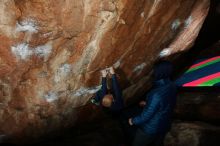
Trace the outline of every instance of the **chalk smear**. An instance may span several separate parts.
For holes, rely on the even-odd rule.
[[[35,48],[30,48],[28,43],[22,43],[11,47],[12,54],[13,53],[16,57],[18,59],[25,60],[29,59],[32,55],[35,55],[41,57],[45,57],[43,58],[47,59],[52,50],[52,46],[53,45],[49,44],[38,46]]]
[[[159,55],[160,57],[164,57],[170,55],[171,53],[171,48],[166,48],[162,50]]]
[[[186,28],[192,23],[193,19],[193,18],[194,17],[190,16],[185,20],[184,24],[184,28]]]
[[[32,19],[27,19],[20,22],[17,22],[16,25],[16,31],[19,32],[26,32],[37,33],[38,31],[38,27],[36,21]]]
[[[113,64],[113,66],[115,69],[119,68],[121,63],[120,62],[119,60]]]
[[[52,51],[52,47],[51,44],[47,44],[45,45],[37,46],[34,50],[35,55],[42,57],[46,57],[47,58],[51,52]]]
[[[41,36],[45,37],[48,37],[52,35],[54,33],[52,32],[47,32],[49,33],[45,33]]]
[[[90,94],[93,94],[97,92],[99,89],[100,91],[101,86],[95,86],[97,87],[92,87],[88,88],[82,87],[77,90],[71,94],[73,95],[71,96],[77,96],[75,97],[82,96]]]
[[[24,60],[28,59],[33,53],[31,49],[30,49],[28,44],[26,43],[22,43],[15,46],[12,46],[11,49],[12,53],[19,59]]]
[[[179,19],[175,19],[177,20],[174,20],[171,26],[172,31],[173,30],[177,30],[179,28],[180,24],[181,24]]]
[[[57,84],[59,82],[68,76],[69,73],[71,72],[72,68],[70,64],[64,63],[66,64],[63,64],[58,68],[56,73],[55,74],[54,80]]]
[[[136,66],[133,70],[133,72],[138,72],[139,73],[143,70],[146,65],[146,63],[141,63],[140,65]]]
[[[145,13],[143,11],[141,14],[142,19],[143,18],[145,17]]]
[[[50,91],[45,95],[42,97],[48,102],[52,102],[58,99],[58,97],[57,93]]]

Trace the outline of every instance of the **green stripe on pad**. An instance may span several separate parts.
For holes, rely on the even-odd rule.
[[[206,82],[204,82],[198,85],[199,86],[211,86],[215,85],[215,84],[220,82],[220,77],[216,77],[218,78],[215,78]]]
[[[215,63],[220,62],[220,58],[215,60],[214,60],[206,63],[197,67],[192,68],[186,71],[186,73],[188,73],[196,70],[207,66]]]

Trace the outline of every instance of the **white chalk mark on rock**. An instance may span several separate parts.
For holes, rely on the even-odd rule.
[[[45,57],[43,58],[47,59],[52,50],[52,46],[53,45],[49,44],[38,46],[35,48],[30,48],[28,43],[22,43],[15,46],[12,46],[11,49],[12,53],[16,56],[16,58],[23,60],[25,60],[29,58],[31,57],[29,56],[35,55],[41,57]]]
[[[56,83],[60,82],[61,80],[67,77],[70,72],[71,72],[72,68],[70,64],[62,64],[58,69],[55,75],[54,80]]]
[[[166,48],[162,50],[159,55],[160,57],[164,57],[170,55],[171,53],[171,48]]]
[[[42,57],[46,57],[47,58],[51,52],[52,51],[52,47],[51,44],[45,44],[47,45],[42,45],[35,48],[34,51],[35,55]]]
[[[44,37],[48,37],[52,35],[53,33],[54,32],[49,32],[42,35]]]
[[[146,63],[143,63],[137,66],[133,69],[133,72],[136,72],[141,73],[141,72],[144,68],[146,65]]]
[[[179,19],[178,19],[174,20],[174,21],[171,26],[172,30],[177,30],[180,25],[181,24]]]
[[[48,102],[52,102],[58,99],[58,97],[57,93],[50,91],[45,95],[42,97]]]
[[[192,16],[190,16],[185,20],[184,24],[184,28],[186,28],[191,24],[193,20]]]
[[[73,91],[72,96],[77,96],[75,97],[82,96],[90,94],[93,94],[97,92],[99,89],[100,91],[101,86],[95,86],[97,87],[92,87],[88,88],[82,87],[74,92]]]
[[[113,64],[113,66],[115,69],[120,67],[120,61],[118,60],[117,62]]]
[[[12,46],[11,49],[12,53],[18,58],[24,60],[29,58],[33,53],[31,49],[30,49],[28,44],[26,43],[21,43],[23,44],[19,44],[16,46]]]
[[[17,22],[16,25],[16,31],[21,32],[26,32],[37,33],[38,31],[38,27],[36,21],[32,19],[27,19],[20,22]]]
[[[142,19],[143,18],[145,17],[145,13],[143,11],[141,14]]]

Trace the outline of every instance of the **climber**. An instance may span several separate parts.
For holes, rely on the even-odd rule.
[[[115,74],[114,68],[112,67],[105,69],[101,71],[102,77],[102,85],[100,90],[96,93],[95,97],[91,99],[91,102],[97,105],[100,105],[106,109],[106,108],[113,112],[117,112],[121,110],[123,108],[124,102],[123,104],[122,93],[120,87],[118,83],[117,78]],[[111,90],[107,88],[107,77],[110,76],[111,76],[112,84],[112,89],[111,87],[112,92],[109,91]]]
[[[128,122],[130,126],[134,125],[138,127],[135,134],[132,146],[146,146],[150,145],[155,146],[162,146],[164,138],[171,126],[171,121],[173,110],[175,106],[176,100],[176,87],[172,81],[170,79],[171,74],[173,69],[171,63],[167,61],[161,61],[154,66],[153,74],[154,80],[153,85],[151,91],[147,94],[145,102],[147,103],[141,102],[144,106],[143,110],[137,115],[133,117],[128,119]]]

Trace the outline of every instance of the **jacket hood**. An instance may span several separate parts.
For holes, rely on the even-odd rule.
[[[154,78],[155,81],[163,79],[170,78],[172,74],[173,70],[173,66],[170,62],[166,61],[162,61],[156,64],[155,65],[153,70],[153,74]]]

